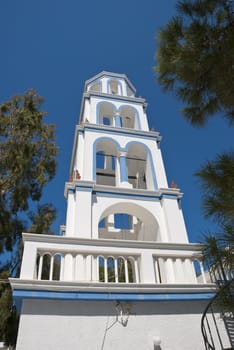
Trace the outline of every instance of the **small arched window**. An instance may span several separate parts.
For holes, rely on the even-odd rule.
[[[120,95],[120,85],[118,81],[116,80],[111,80],[109,84],[109,93],[112,94],[116,95]]]
[[[95,91],[100,92],[101,90],[101,85],[99,81],[98,83],[94,83],[89,89],[89,91]]]

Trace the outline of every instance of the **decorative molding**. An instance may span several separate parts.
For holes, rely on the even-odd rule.
[[[114,247],[144,249],[148,249],[152,250],[156,249],[167,250],[175,250],[195,252],[200,253],[203,247],[203,244],[193,243],[186,243],[156,242],[134,241],[127,240],[107,239],[91,239],[71,237],[62,236],[54,235],[47,235],[41,234],[41,235],[30,233],[23,233],[23,242],[41,242],[49,244],[52,243],[58,244],[79,245],[92,246]]]

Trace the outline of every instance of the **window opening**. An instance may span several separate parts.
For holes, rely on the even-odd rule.
[[[103,124],[106,125],[110,125],[110,118],[109,117],[105,117],[104,115],[103,120]]]
[[[101,282],[105,282],[104,264],[104,260],[102,256],[101,258],[99,255],[98,260],[98,265],[99,281]]]
[[[111,165],[113,172],[115,169],[115,162],[116,164],[115,159],[116,157],[115,156],[111,156]]]
[[[96,153],[96,156],[97,168],[102,169],[106,168],[105,167],[105,155],[103,151],[100,151]]]
[[[101,228],[105,228],[105,219],[106,218],[102,219],[99,223],[98,227]]]
[[[114,259],[111,257],[109,257],[107,261],[107,268],[108,278],[108,282],[115,282],[115,276],[114,263]]]
[[[117,81],[111,81],[110,84],[110,93],[112,94],[116,94],[114,95],[118,94],[118,90],[119,84]]]
[[[131,216],[127,215],[129,214],[121,213],[118,213],[114,214],[114,227],[118,229],[123,229],[130,230],[132,228],[131,221]]]

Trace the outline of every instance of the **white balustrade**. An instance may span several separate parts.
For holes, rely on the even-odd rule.
[[[207,283],[207,274],[204,270],[201,260],[201,252],[197,246],[192,251],[193,245],[178,245],[159,243],[147,243],[142,246],[141,242],[130,242],[122,243],[122,241],[96,240],[69,239],[61,237],[52,238],[48,236],[42,238],[35,235],[26,235],[25,247],[20,278],[23,279],[28,279],[85,283],[99,283],[152,284],[158,285],[173,284],[203,284]]]
[[[170,256],[154,256],[155,279],[156,283],[190,283],[207,283],[207,282],[202,262],[198,257],[191,256],[190,258],[186,257]],[[196,261],[198,264],[194,264]]]

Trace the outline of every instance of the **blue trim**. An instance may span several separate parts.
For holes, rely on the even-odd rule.
[[[133,293],[99,292],[66,292],[34,290],[27,290],[21,289],[13,291],[13,295],[16,307],[20,309],[23,298],[24,299],[56,300],[77,301],[85,300],[94,301],[114,301],[118,300],[125,301],[153,301],[157,302],[162,301],[188,301],[209,300],[216,294],[211,292],[207,293],[145,293]]]
[[[118,127],[122,128],[120,127],[122,127],[122,123],[120,115],[116,114],[115,114],[114,118],[115,122],[115,126]]]
[[[88,192],[86,191],[92,192],[92,186],[76,186],[76,191],[85,191]]]
[[[123,182],[128,182],[128,176],[127,165],[127,161],[125,156],[119,156],[120,172],[120,181]]]

